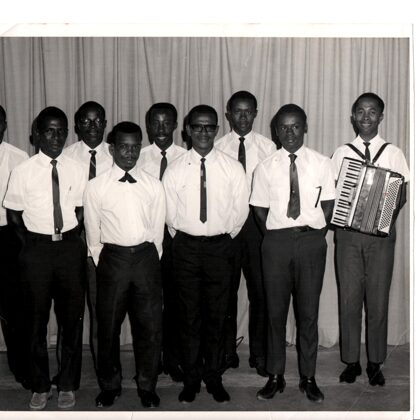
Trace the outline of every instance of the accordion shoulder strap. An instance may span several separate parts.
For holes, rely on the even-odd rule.
[[[382,145],[375,156],[372,161],[372,163],[375,163],[379,158],[384,150],[390,143],[387,142]],[[365,155],[352,144],[351,143],[347,143],[346,145],[351,148],[354,152],[364,160],[365,160]]]
[[[380,148],[375,156],[372,161],[372,163],[375,163],[379,158],[384,150],[390,143],[386,142],[388,143],[384,143]]]
[[[349,147],[364,160],[365,160],[365,155],[352,144],[350,143],[345,144]]]

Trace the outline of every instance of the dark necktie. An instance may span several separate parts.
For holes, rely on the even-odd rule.
[[[369,162],[371,161],[370,150],[369,151],[370,142],[364,142],[365,148],[365,160]]]
[[[244,143],[245,139],[244,137],[239,137],[240,144],[239,145],[238,156],[238,160],[242,165],[246,173],[246,155]]]
[[[161,152],[162,156],[160,167],[160,173],[159,180],[162,180],[163,175],[166,169],[167,165],[166,151],[162,150]]]
[[[95,156],[97,152],[94,150],[89,150],[90,155],[91,154],[89,170],[89,180],[96,177],[96,158]]]
[[[120,180],[119,178],[119,182],[124,182],[128,181],[130,183],[136,183],[137,181],[127,172],[125,172],[125,174]]]
[[[63,227],[63,220],[61,208],[60,203],[59,180],[56,166],[58,162],[54,159],[50,162],[52,166],[52,186],[53,206],[54,228],[54,234],[60,234]]]
[[[290,197],[288,205],[287,213],[287,217],[295,219],[300,215],[300,203],[299,188],[297,168],[295,162],[297,156],[293,154],[288,154],[291,162],[289,171],[290,177]]]
[[[200,222],[205,223],[207,219],[207,207],[206,186],[206,177],[205,158],[201,158],[200,177]]]

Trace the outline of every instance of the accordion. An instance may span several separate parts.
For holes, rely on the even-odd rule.
[[[404,179],[400,174],[384,168],[377,167],[365,162],[350,158],[344,158],[342,164],[336,186],[337,195],[331,223],[337,226],[360,232],[377,236],[388,236],[391,229],[398,215]]]

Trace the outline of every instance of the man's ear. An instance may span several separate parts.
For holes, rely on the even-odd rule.
[[[109,150],[110,154],[114,157],[114,149],[115,151],[114,146],[115,146],[114,143],[110,143],[109,146]]]
[[[188,123],[185,128],[186,128],[186,131],[189,137],[191,137],[191,129]]]

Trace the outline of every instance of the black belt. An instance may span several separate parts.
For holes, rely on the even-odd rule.
[[[44,242],[48,243],[53,242],[57,242],[70,239],[78,236],[78,228],[76,227],[60,234],[44,234],[27,231],[26,237],[29,239],[34,240],[40,242]]]
[[[144,250],[150,246],[154,244],[150,242],[143,242],[143,243],[133,246],[122,246],[114,244],[106,243],[104,244],[104,248],[115,251],[125,254],[133,254]]]
[[[297,226],[281,229],[276,229],[279,231],[283,231],[302,232],[307,232],[317,230],[307,225],[303,225],[305,226]]]
[[[180,235],[185,237],[189,239],[201,242],[209,242],[216,241],[220,240],[228,235],[227,233],[211,236],[199,236],[191,235],[181,231],[178,231],[177,235]]]

